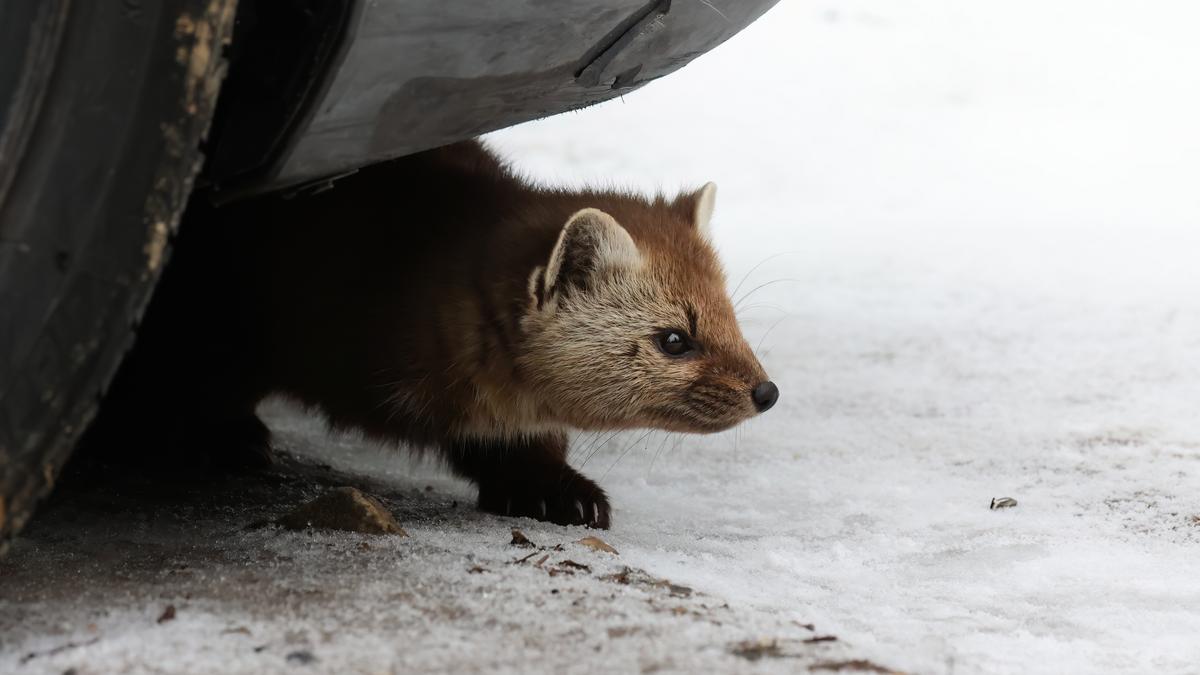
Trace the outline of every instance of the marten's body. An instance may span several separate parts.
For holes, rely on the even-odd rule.
[[[372,167],[318,194],[291,198],[266,197],[222,208],[192,208],[176,256],[145,319],[138,344],[115,385],[105,417],[138,417],[158,443],[231,447],[247,452],[266,447],[270,435],[255,415],[255,405],[269,394],[283,394],[323,413],[334,427],[360,430],[373,438],[440,451],[455,471],[479,484],[481,509],[607,528],[610,508],[601,488],[566,465],[567,431],[649,427],[702,432],[724,429],[774,404],[775,392],[738,330],[720,268],[703,231],[712,207],[712,188],[669,201],[608,192],[549,190],[526,185],[478,143],[465,143]]]

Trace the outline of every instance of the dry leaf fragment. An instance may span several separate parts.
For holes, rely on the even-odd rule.
[[[757,661],[765,657],[774,658],[779,658],[784,656],[776,639],[761,639],[759,640],[748,640],[737,643],[731,647],[731,654],[741,657],[751,661]]]
[[[840,672],[846,671],[851,672],[857,672],[874,673],[880,675],[904,675],[901,671],[897,671],[887,668],[866,660],[856,659],[857,660],[826,662],[819,663],[811,665],[810,670],[822,670]]]
[[[157,619],[157,623],[161,624],[176,619],[176,607],[172,604],[166,606],[162,613]]]
[[[601,577],[601,580],[626,585],[632,585],[666,589],[672,597],[689,597],[693,592],[691,588],[673,583],[667,580],[654,577],[641,570],[631,568],[626,566],[619,572]]]
[[[510,544],[514,546],[530,548],[535,546],[518,528],[511,529],[512,537]]]
[[[601,551],[611,553],[615,555],[619,555],[618,551],[602,540],[593,536],[588,536],[578,540],[578,543],[584,545],[597,551]]]

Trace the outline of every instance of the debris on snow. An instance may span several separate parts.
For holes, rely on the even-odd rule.
[[[576,542],[597,551],[602,551],[616,555],[620,555],[617,550],[602,540],[593,536],[586,536]]]
[[[66,651],[89,646],[96,644],[100,639],[99,635],[88,640],[81,642],[69,642],[42,652],[31,652],[27,653],[19,659],[19,663],[22,665],[36,658],[56,655]]]
[[[749,640],[737,643],[729,650],[732,654],[751,661],[757,661],[765,657],[770,658],[782,658],[788,656],[782,652],[777,639],[760,639],[758,640]]]
[[[837,641],[836,636],[826,635],[799,640],[791,639],[765,638],[746,640],[730,645],[729,652],[734,655],[752,661],[756,661],[766,658],[773,659],[798,658],[811,654],[813,649],[812,645]],[[881,668],[867,661],[861,660],[829,661],[821,662],[812,666],[813,669],[837,670],[859,670],[865,672],[896,673],[897,671],[886,669],[871,672],[870,667]]]
[[[276,520],[276,524],[292,530],[314,529],[337,530],[379,535],[388,534],[408,536],[407,532],[397,523],[388,509],[377,499],[353,487],[340,487],[331,490]]]
[[[673,583],[667,580],[654,577],[641,570],[625,566],[620,572],[602,577],[602,579],[623,585],[631,585],[664,588],[674,597],[689,597],[694,592],[691,588]]]
[[[810,670],[816,671],[821,670],[825,671],[846,672],[873,673],[884,675],[905,675],[900,671],[894,670],[881,666],[870,661],[859,659],[854,660],[821,662],[810,666]]]
[[[538,553],[540,551],[534,551],[519,559],[513,561],[513,564],[522,564],[526,562]]]
[[[516,528],[512,528],[511,533],[512,534],[511,545],[520,547],[531,548],[535,546],[532,541],[527,538],[522,531]]]
[[[1018,504],[1017,500],[1010,497],[1002,497],[998,498],[993,498],[989,508],[993,510],[1016,507]]]
[[[168,604],[157,619],[157,623],[162,624],[174,620],[176,617],[176,607],[172,604]]]
[[[289,653],[285,658],[288,663],[299,665],[308,665],[313,663],[318,660],[315,655],[310,651],[306,650],[300,650]]]

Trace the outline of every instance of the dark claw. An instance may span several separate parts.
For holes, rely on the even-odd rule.
[[[539,469],[529,468],[519,474],[494,477],[480,483],[478,507],[482,510],[501,515],[527,517],[562,525],[584,525],[605,530],[610,527],[610,506],[604,491],[592,481],[565,465]]]

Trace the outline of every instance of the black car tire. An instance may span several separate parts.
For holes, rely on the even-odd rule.
[[[169,252],[170,241],[202,161],[201,143],[209,125],[225,67],[225,50],[233,28],[236,0],[187,0],[76,2],[65,0],[7,0],[0,4],[0,556],[31,515],[38,500],[48,493],[77,440],[97,410],[98,403],[132,340],[138,321]]]

